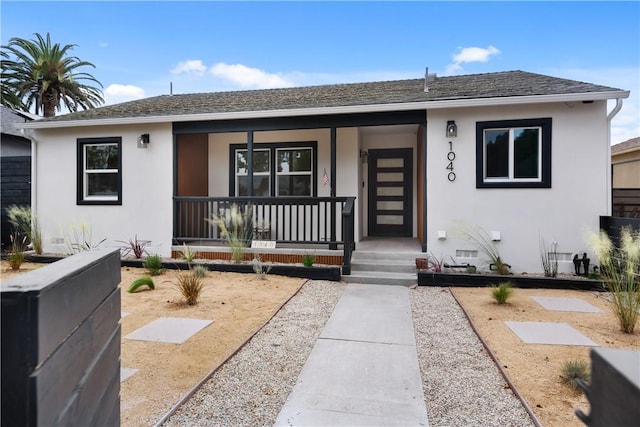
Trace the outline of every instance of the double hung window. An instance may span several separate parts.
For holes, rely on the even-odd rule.
[[[112,138],[78,139],[77,144],[77,204],[115,204],[120,205],[122,201],[122,161],[121,138]]]

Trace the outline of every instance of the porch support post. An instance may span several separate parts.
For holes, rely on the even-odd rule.
[[[331,198],[336,196],[336,178],[337,174],[336,169],[336,127],[332,126],[330,130],[330,193]],[[331,225],[331,241],[336,243],[336,223],[338,217],[336,213],[336,203],[332,200],[331,205],[332,218]],[[330,244],[330,249],[337,250],[337,244],[334,243]]]
[[[419,196],[422,197],[422,221],[423,225],[422,230],[422,252],[427,252],[427,239],[428,235],[427,231],[428,227],[427,218],[427,147],[427,129],[426,110],[425,113],[425,119],[422,124],[423,128],[421,145],[422,143],[422,176],[424,181],[422,184],[422,194]]]
[[[253,145],[254,131],[250,129],[247,133],[247,173],[248,177],[247,194],[249,196],[253,196]]]

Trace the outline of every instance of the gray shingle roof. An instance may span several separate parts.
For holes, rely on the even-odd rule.
[[[640,137],[636,137],[614,145],[611,148],[612,154],[616,154],[622,152],[633,149],[640,149]]]
[[[52,118],[46,121],[64,121],[186,115],[209,113],[219,113],[337,107],[465,99],[584,93],[618,91],[614,88],[520,71],[511,71],[484,74],[438,77],[429,83],[429,93],[424,92],[424,80],[420,79],[302,87],[277,89],[169,95],[158,96],[69,114]]]
[[[24,137],[20,130],[15,127],[15,124],[23,123],[26,121],[31,121],[25,119],[24,114],[17,113],[11,109],[4,106],[0,106],[0,125],[1,133],[25,138]]]

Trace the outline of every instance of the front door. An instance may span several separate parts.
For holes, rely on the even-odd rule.
[[[368,177],[369,185],[368,202],[368,232],[369,236],[412,237],[412,148],[405,149],[370,149],[368,153]]]

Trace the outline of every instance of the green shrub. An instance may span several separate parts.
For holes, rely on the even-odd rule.
[[[244,206],[244,209],[234,203],[229,210],[228,218],[224,215],[217,215],[207,221],[220,229],[220,234],[225,243],[231,247],[232,253],[232,260],[237,263],[241,262],[244,258],[247,246],[252,237],[251,220],[252,207],[248,205]]]
[[[568,385],[576,391],[581,390],[578,384],[578,379],[585,383],[589,383],[591,378],[590,375],[590,368],[589,363],[583,360],[569,360],[562,365],[560,375],[562,382]]]
[[[502,282],[496,287],[494,286],[492,290],[492,295],[498,304],[505,304],[513,293],[512,283],[508,282]]]
[[[19,270],[25,258],[25,253],[27,236],[23,235],[21,236],[19,232],[14,232],[10,237],[10,245],[7,254],[6,258],[12,270]]]
[[[144,286],[148,286],[148,288],[152,290],[155,289],[155,286],[152,278],[148,276],[144,276],[135,280],[132,284],[128,289],[127,291],[130,293],[134,293],[138,291],[140,287]]]
[[[196,276],[191,272],[189,273],[179,273],[177,276],[177,281],[176,285],[178,289],[181,293],[185,300],[188,305],[193,305],[197,304],[197,301],[204,286],[201,278]]]
[[[271,269],[271,264],[262,262],[259,256],[254,257],[254,258],[252,262],[253,269],[255,273],[260,279],[265,280],[267,276]]]
[[[619,248],[615,247],[605,232],[601,230],[598,235],[592,234],[590,238],[592,247],[600,262],[600,271],[607,291],[611,293],[613,311],[623,332],[633,334],[640,315],[640,232],[632,232],[627,226],[621,230]]]
[[[11,205],[7,210],[8,219],[11,225],[18,231],[24,234],[31,243],[35,252],[38,254],[42,254],[43,250],[42,245],[42,229],[37,216],[33,214],[30,207],[26,206]]]
[[[206,277],[206,276],[208,272],[208,268],[206,266],[199,264],[195,264],[191,269],[193,275],[197,277],[202,278]]]
[[[314,255],[310,254],[305,254],[302,259],[302,264],[306,267],[310,267],[314,265],[315,259]]]
[[[147,257],[145,261],[143,262],[143,266],[151,276],[156,276],[162,274],[165,270],[163,267],[162,259],[158,254],[152,255]]]
[[[475,247],[489,265],[489,269],[496,271],[497,274],[502,275],[508,275],[510,272],[510,265],[505,262],[501,256],[499,251],[492,238],[486,230],[480,226],[474,225],[461,224],[459,227],[459,231],[464,238],[469,241],[469,243]]]
[[[190,247],[183,243],[181,250],[181,253],[180,258],[190,264],[191,263],[193,262],[196,256],[196,252],[193,251]]]

